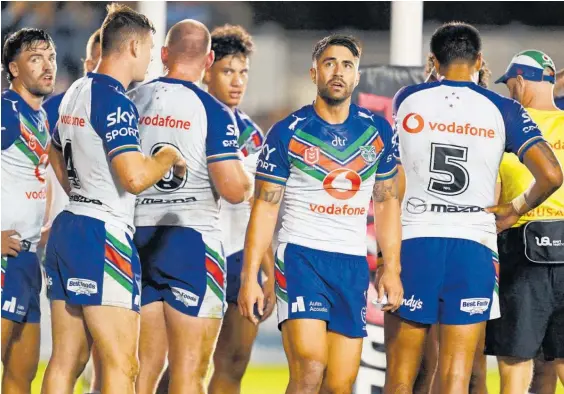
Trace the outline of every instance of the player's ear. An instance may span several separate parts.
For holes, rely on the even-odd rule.
[[[432,60],[432,61],[434,68],[437,80],[439,79],[440,64],[439,63],[435,56],[431,54]]]
[[[164,66],[167,66],[169,53],[168,54],[168,49],[166,46],[162,46],[164,47],[161,47],[161,60]]]
[[[204,84],[209,85],[211,81],[211,67],[207,69],[206,68],[204,75],[203,80],[202,80]]]
[[[10,62],[8,67],[10,72],[14,78],[18,76],[19,74],[19,69],[16,62]]]
[[[476,71],[478,72],[482,69],[483,61],[483,56],[481,52],[479,53],[478,54],[477,59],[475,65]]]
[[[139,40],[135,39],[130,41],[130,47],[131,53],[135,58],[139,57],[140,45],[140,44]]]
[[[316,84],[316,73],[317,71],[315,67],[313,65],[310,69],[310,77],[313,83]]]
[[[206,70],[210,69],[214,62],[215,58],[215,53],[213,50],[209,50],[211,51],[206,55],[206,59],[205,68]]]
[[[359,84],[361,75],[361,71],[359,70],[358,70],[355,83],[355,89]]]

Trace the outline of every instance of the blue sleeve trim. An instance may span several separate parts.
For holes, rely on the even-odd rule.
[[[256,172],[255,177],[256,180],[260,180],[266,182],[280,185],[285,186],[286,184],[287,179],[282,178],[271,175],[258,172]]]
[[[523,162],[523,159],[526,152],[533,146],[540,142],[545,142],[544,138],[541,136],[535,136],[528,140],[519,148],[518,153],[518,157],[521,162]]]

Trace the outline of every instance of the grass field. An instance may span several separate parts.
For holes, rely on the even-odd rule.
[[[288,372],[286,366],[280,366],[256,365],[249,368],[243,380],[242,394],[283,394],[288,380]],[[488,376],[488,388],[489,394],[499,394],[499,376],[497,371],[491,371]],[[32,389],[32,394],[40,394],[40,386],[43,376],[45,370],[46,364],[42,363],[39,368],[38,374]],[[75,394],[82,394],[85,385],[81,380],[75,390]],[[559,384],[556,394],[564,394],[564,388]]]

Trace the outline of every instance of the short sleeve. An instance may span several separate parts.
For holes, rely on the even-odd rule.
[[[230,160],[240,160],[239,147],[237,140],[239,133],[234,116],[228,108],[218,102],[210,100],[202,100],[206,111],[207,123],[206,150],[207,162],[208,164],[221,161]]]
[[[8,99],[3,97],[1,111],[2,109],[1,124],[1,149],[4,150],[9,148],[18,138],[21,134],[20,127],[20,123],[16,106],[16,103]]]
[[[395,153],[397,149],[394,142],[397,140],[397,136],[389,124],[385,119],[381,119],[378,130],[382,139],[383,145],[383,152],[378,163],[378,167],[376,171],[376,179],[381,181],[391,178],[397,173],[397,160],[395,156]]]
[[[512,100],[508,102],[504,111],[502,111],[505,125],[506,139],[505,151],[515,153],[518,157],[521,162],[524,155],[529,148],[535,144],[544,140],[538,127],[524,108],[520,104]]]
[[[58,126],[58,123],[57,123],[54,128],[52,132],[52,140],[51,138],[52,144],[57,150],[62,151],[62,144],[60,138]]]
[[[56,125],[58,121],[59,115],[59,108],[65,93],[62,93],[51,97],[43,103],[43,108],[47,115],[47,120],[52,134],[54,133]]]
[[[96,91],[93,86],[91,117],[93,127],[99,136],[102,138],[108,158],[112,160],[119,155],[128,152],[141,152],[138,127],[138,114],[135,105],[123,94],[106,88],[105,91]]]
[[[267,135],[266,139],[257,162],[257,167],[255,179],[278,184],[285,186],[287,180],[290,174],[290,165],[288,153],[288,147],[292,133],[287,127],[283,127],[280,123],[276,123],[272,128]]]

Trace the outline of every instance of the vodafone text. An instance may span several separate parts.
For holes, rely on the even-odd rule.
[[[309,204],[311,211],[322,214],[334,215],[353,216],[365,215],[367,211],[365,207],[351,207],[345,204],[344,206],[338,206],[334,204],[328,205],[313,204]]]
[[[189,130],[191,126],[191,122],[179,119],[175,119],[168,115],[166,117],[163,115],[157,114],[153,116],[144,116],[140,117],[139,124],[142,125],[148,125],[160,127],[164,127],[176,129],[180,129]]]

